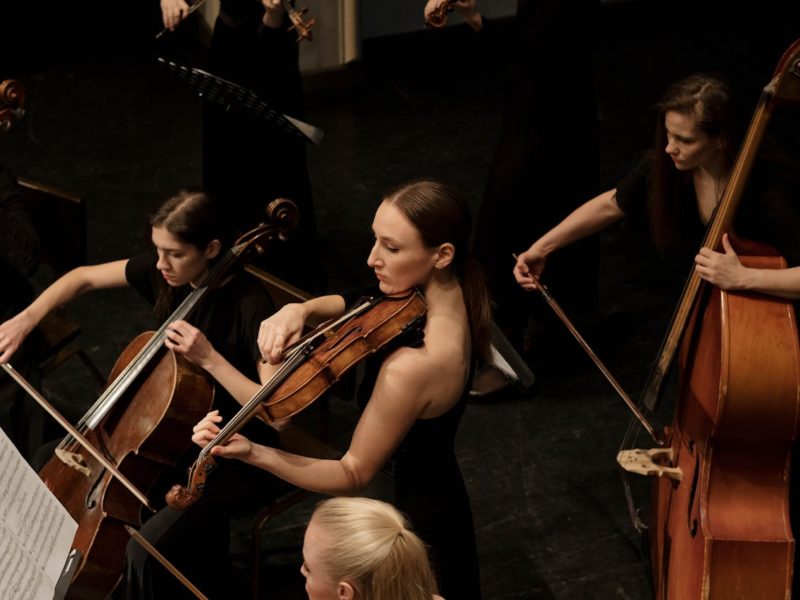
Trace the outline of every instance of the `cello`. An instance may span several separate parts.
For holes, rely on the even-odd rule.
[[[788,300],[745,292],[727,292],[706,284],[693,271],[686,285],[642,400],[652,410],[660,393],[662,382],[676,353],[680,364],[679,391],[671,426],[665,429],[665,448],[619,452],[618,461],[626,470],[658,477],[654,485],[650,527],[651,561],[657,600],[725,599],[732,598],[786,599],[791,595],[795,547],[789,512],[789,480],[792,448],[800,426],[800,348],[794,307]],[[767,124],[778,104],[800,101],[800,39],[785,52],[770,83],[765,88],[732,171],[729,184],[709,226],[703,246],[719,250],[723,234],[730,231]],[[774,248],[759,243],[733,240],[741,263],[747,267],[781,269],[787,265]]]
[[[141,334],[125,349],[112,369],[109,386],[81,420],[79,430],[136,488],[148,491],[165,468],[172,466],[189,446],[192,426],[210,407],[213,396],[213,385],[205,374],[182,357],[162,347],[169,325],[175,320],[185,318],[210,290],[223,283],[226,272],[246,251],[261,250],[263,244],[286,236],[296,222],[297,211],[289,200],[279,199],[271,203],[267,210],[270,221],[247,233],[217,261],[200,283],[157,332]],[[141,502],[117,481],[103,465],[76,445],[74,438],[68,437],[61,442],[54,456],[40,471],[41,478],[80,525],[72,546],[80,552],[81,558],[68,592],[68,597],[91,599],[107,597],[120,580],[128,537],[125,525],[140,525]]]

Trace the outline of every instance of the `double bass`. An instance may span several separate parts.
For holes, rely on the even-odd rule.
[[[296,208],[289,200],[279,199],[271,203],[267,210],[270,222],[247,233],[213,266],[203,280],[155,333],[147,332],[136,337],[123,351],[111,371],[110,385],[79,422],[78,431],[138,490],[148,491],[165,469],[173,466],[190,445],[192,427],[210,408],[213,397],[213,385],[207,375],[182,357],[162,347],[168,327],[175,320],[186,318],[209,291],[222,282],[228,270],[246,251],[262,249],[266,242],[285,237],[297,221]],[[81,557],[68,591],[68,597],[89,600],[108,597],[121,578],[126,546],[130,537],[125,526],[141,524],[142,500],[117,480],[105,466],[68,435],[38,474],[79,525],[73,544]]]
[[[620,452],[618,460],[625,470],[658,476],[654,486],[650,525],[651,561],[657,600],[752,598],[783,600],[791,596],[795,548],[789,508],[789,490],[792,447],[800,429],[800,347],[794,306],[787,299],[746,292],[727,292],[703,283],[694,271],[689,278],[642,400],[652,410],[660,393],[661,384],[676,353],[680,365],[679,391],[671,425],[665,431],[663,448]],[[770,117],[780,104],[800,102],[800,39],[785,52],[770,83],[765,88],[736,161],[726,191],[709,226],[703,246],[720,250],[722,235],[730,230]],[[765,269],[787,268],[785,260],[769,245],[733,239],[734,247],[743,266]]]

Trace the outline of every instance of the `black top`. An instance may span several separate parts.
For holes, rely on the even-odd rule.
[[[734,231],[740,238],[774,245],[791,266],[800,265],[800,179],[792,161],[779,159],[768,153],[762,153],[753,168],[734,222]],[[631,172],[617,184],[617,204],[625,214],[629,229],[640,235],[650,235],[648,199],[652,183],[653,153],[646,153]],[[678,240],[669,252],[668,260],[688,268],[701,245],[706,228],[700,220],[697,205],[697,199],[691,175],[687,173],[681,177],[675,191],[680,212],[678,220],[679,225]]]
[[[258,383],[257,363],[261,358],[256,344],[260,322],[274,312],[274,306],[266,290],[243,272],[235,272],[233,278],[219,288],[209,291],[204,299],[194,308],[187,321],[202,331],[217,351],[245,376]],[[131,258],[126,265],[126,279],[149,303],[154,304],[159,290],[167,284],[156,267],[157,256],[154,250]],[[241,407],[220,384],[215,383],[215,395],[214,406],[227,422]],[[258,442],[272,444],[274,434],[271,429],[260,423],[244,428],[242,433]],[[188,284],[176,289],[171,308],[173,311],[193,290]]]

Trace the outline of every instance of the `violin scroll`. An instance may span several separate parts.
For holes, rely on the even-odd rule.
[[[21,83],[15,80],[4,80],[0,85],[0,131],[9,131],[15,120],[21,120],[25,113],[24,108],[25,100],[26,96],[24,88]]]
[[[195,503],[202,496],[208,475],[214,468],[217,465],[211,455],[201,456],[191,468],[189,474],[189,483],[185,487],[178,484],[173,485],[166,495],[166,501],[169,506],[176,510],[184,510]]]

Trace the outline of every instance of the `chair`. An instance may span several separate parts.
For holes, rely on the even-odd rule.
[[[251,592],[253,600],[258,599],[262,534],[264,528],[271,519],[313,495],[313,493],[302,489],[293,489],[264,508],[254,518],[251,528]],[[340,454],[318,438],[294,425],[290,425],[280,432],[280,447],[289,452],[315,458],[339,458]],[[258,280],[268,291],[277,309],[290,302],[302,302],[309,299],[313,296],[253,265],[246,265],[245,270]],[[320,408],[320,434],[323,439],[328,439],[330,414],[327,397],[319,400]]]
[[[20,178],[19,182],[42,245],[41,264],[51,271],[53,277],[57,278],[73,268],[86,264],[86,212],[83,200],[73,195],[46,185]],[[35,362],[39,375],[43,377],[74,356],[80,359],[101,386],[105,384],[105,378],[83,349],[74,342],[80,333],[80,326],[68,316],[62,307],[47,315],[37,327],[42,342],[36,353]]]

